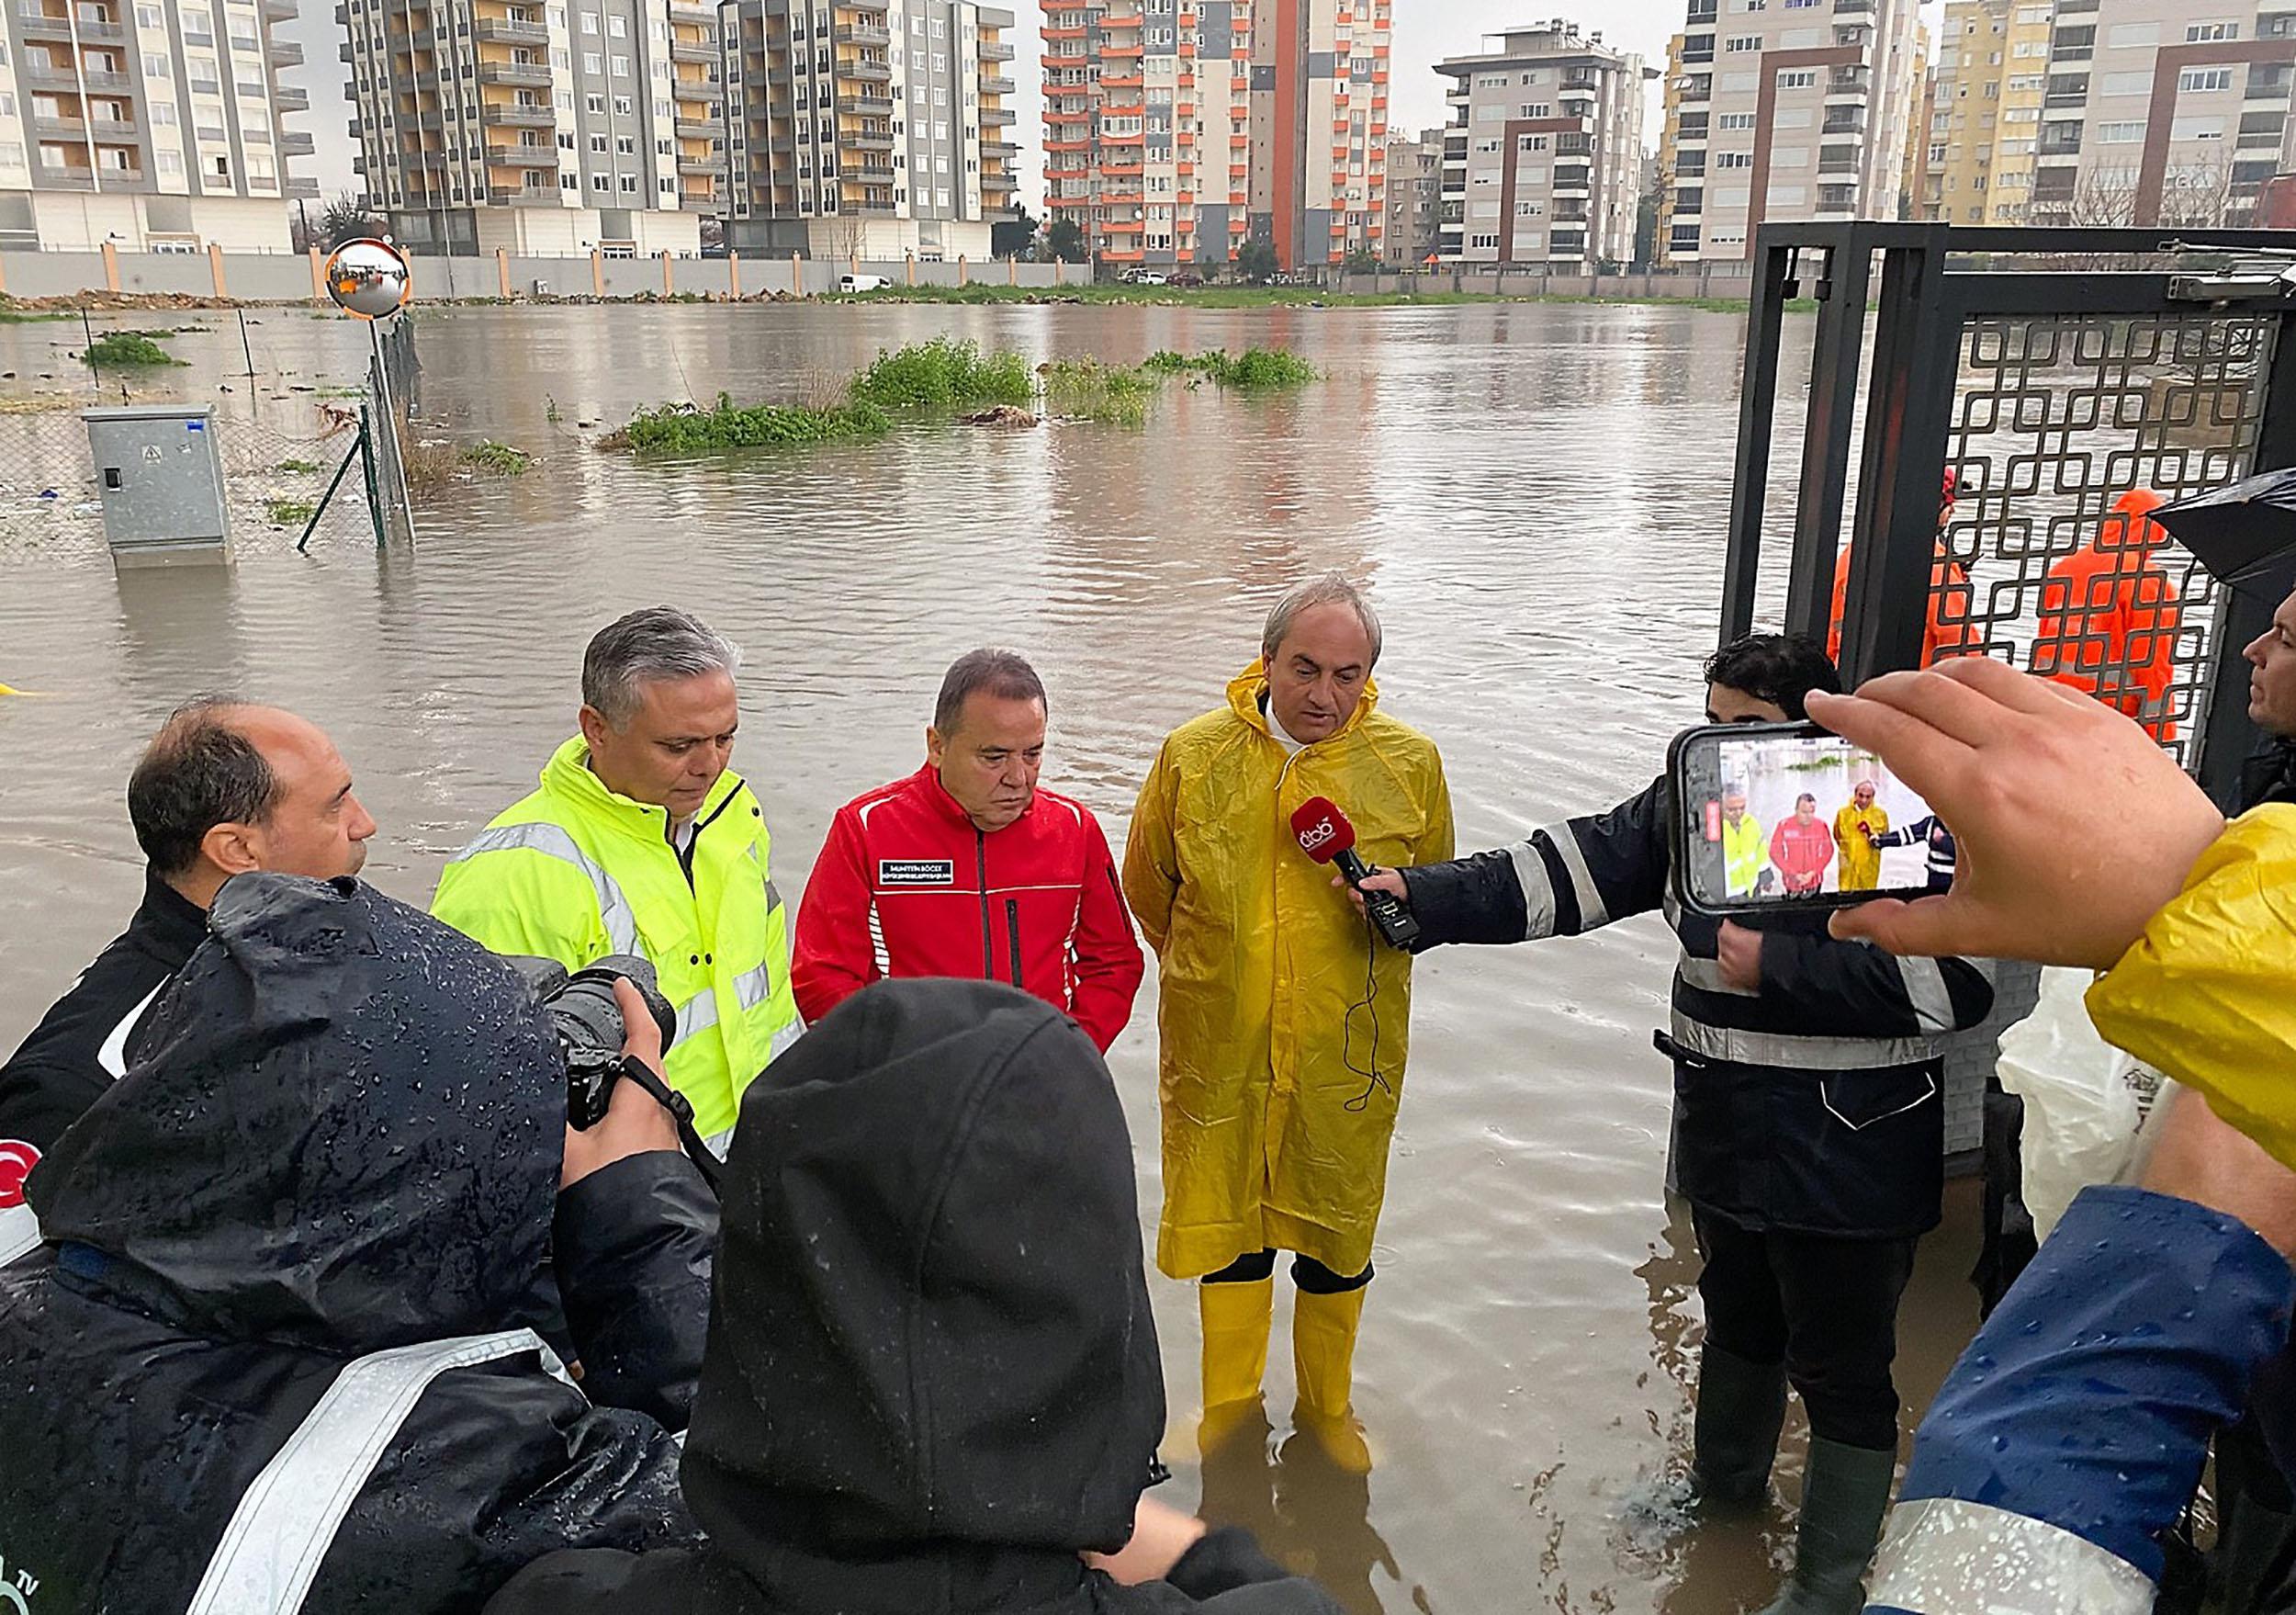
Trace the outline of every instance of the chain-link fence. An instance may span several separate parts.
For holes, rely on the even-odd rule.
[[[0,334],[0,553],[32,550],[101,557],[107,549],[104,507],[84,411],[135,404],[180,403],[207,405],[223,472],[231,545],[241,557],[290,550],[310,529],[310,548],[318,552],[411,540],[394,421],[378,401],[380,378],[367,345],[342,327],[307,333],[287,323],[311,317],[293,311],[202,311],[197,322],[158,327],[141,311],[8,326]],[[416,395],[412,332],[401,321],[382,347],[400,409]],[[357,451],[362,418],[373,422],[373,487]],[[349,459],[332,501],[323,496]]]

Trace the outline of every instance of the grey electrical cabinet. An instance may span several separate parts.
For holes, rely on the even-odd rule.
[[[154,404],[84,411],[109,545],[118,568],[195,561],[220,562],[229,559],[229,525],[219,445],[211,406]]]

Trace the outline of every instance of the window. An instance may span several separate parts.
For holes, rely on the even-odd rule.
[[[1746,152],[1722,152],[1715,154],[1714,166],[1717,169],[1745,169],[1752,166],[1752,153]]]
[[[615,137],[615,150],[618,154],[628,156],[636,154],[636,141],[634,137],[625,135]]]
[[[1761,35],[1728,37],[1724,41],[1725,53],[1739,52],[1757,52],[1761,49],[1763,41]]]
[[[178,125],[178,108],[173,101],[153,101],[149,104],[149,116],[151,123],[159,127],[174,127]]]
[[[2186,69],[2179,73],[2178,85],[2179,91],[2220,91],[2232,87],[2233,70],[2229,68],[2208,68]]]
[[[2100,143],[2135,143],[2143,141],[2145,126],[2143,120],[2100,122],[2097,127],[2097,137]]]
[[[2232,20],[2188,24],[2185,36],[2187,42],[2213,42],[2237,40],[2239,36],[2239,24]]]
[[[598,191],[607,191],[610,186],[610,177],[603,174],[593,174],[591,177],[591,189]]]
[[[589,136],[590,149],[594,154],[604,154],[608,149],[608,137],[602,133]]]
[[[614,115],[620,118],[628,118],[634,115],[634,103],[632,97],[625,96],[617,96],[613,98],[613,105]]]
[[[613,73],[616,76],[629,76],[631,70],[631,58],[625,54],[615,54],[611,58]]]
[[[596,37],[600,31],[600,15],[597,11],[586,10],[580,14],[580,30],[583,35]]]
[[[625,17],[616,13],[607,17],[607,30],[609,37],[616,39],[625,38],[627,33]]]
[[[1721,114],[1716,120],[1716,127],[1723,130],[1751,130],[1755,125],[1755,115],[1751,113]]]
[[[636,176],[630,175],[620,175],[620,187],[623,192],[635,195],[638,187]]]
[[[2222,116],[2176,118],[2172,123],[2171,141],[2205,141],[2224,139],[2225,120]]]
[[[557,146],[561,150],[570,152],[576,150],[576,137],[571,131],[559,131],[557,138]]]
[[[592,116],[604,116],[606,108],[604,96],[596,94],[591,94],[585,96],[585,105],[587,112]]]
[[[594,76],[601,74],[603,70],[602,57],[597,52],[585,52],[581,58],[584,73]]]
[[[1813,87],[1818,80],[1814,70],[1793,70],[1779,73],[1777,76],[1777,86],[1781,89],[1794,89]]]
[[[1551,116],[1551,103],[1525,103],[1521,105],[1519,115],[1525,119],[1544,119]]]

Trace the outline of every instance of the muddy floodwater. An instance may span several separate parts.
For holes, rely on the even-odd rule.
[[[1387,627],[1382,702],[1443,748],[1464,852],[1630,796],[1658,772],[1669,736],[1701,713],[1697,665],[1716,631],[1744,319],[1683,309],[1518,305],[1349,311],[772,306],[444,311],[419,329],[427,434],[512,443],[540,456],[527,476],[457,484],[420,509],[420,547],[384,556],[334,523],[299,557],[287,530],[244,529],[234,567],[116,576],[100,545],[13,521],[42,492],[85,498],[87,466],[0,466],[0,681],[37,695],[0,702],[0,1048],[11,1047],[132,909],[142,876],[121,796],[139,743],[185,695],[217,689],[294,706],[333,734],[380,829],[366,873],[386,891],[425,903],[445,858],[523,792],[572,724],[582,645],[612,616],[658,600],[692,607],[746,649],[739,767],[765,802],[781,886],[795,894],[839,803],[917,764],[940,670],[962,649],[998,642],[1031,654],[1052,693],[1047,784],[1087,801],[1120,845],[1136,786],[1167,729],[1220,701],[1275,593],[1307,571],[1337,567],[1372,584]],[[1173,1413],[1171,1500],[1255,1527],[1277,1554],[1326,1580],[1355,1610],[1724,1615],[1767,1600],[1787,1545],[1783,1516],[1671,1541],[1629,1506],[1689,1446],[1687,1382],[1701,1326],[1688,1226],[1662,1193],[1671,1083],[1649,1035],[1662,1019],[1672,941],[1653,917],[1571,942],[1438,953],[1419,965],[1411,1064],[1358,1361],[1357,1403],[1379,1461],[1367,1483],[1337,1475],[1288,1444],[1291,1378],[1280,1302],[1266,1437],[1204,1469],[1193,1454],[1197,1317],[1187,1288],[1155,1281]],[[1168,387],[1143,426],[906,427],[883,444],[666,464],[595,452],[596,429],[664,397],[816,398],[884,347],[947,331],[1052,355],[1137,360],[1155,349],[1289,344],[1328,378],[1275,400]],[[180,368],[149,386],[217,402],[249,433],[311,434],[321,387],[354,377],[364,341],[348,324],[265,311],[244,350],[231,315],[174,316]],[[1908,1429],[1972,1328],[1970,1196],[1958,1191],[1903,1311]],[[1132,1122],[1144,1220],[1159,1202],[1153,976],[1109,1059]],[[62,353],[77,327],[0,327],[0,390],[85,386]],[[1799,1414],[1780,1480],[1798,1488]],[[1787,375],[1809,336],[1791,321]]]

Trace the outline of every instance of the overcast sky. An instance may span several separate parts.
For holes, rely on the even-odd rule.
[[[1663,68],[1666,42],[1683,18],[1683,0],[1533,0],[1515,7],[1507,0],[1395,0],[1390,128],[1398,133],[1445,122],[1444,81],[1430,67],[1442,57],[1475,52],[1484,34],[1557,15],[1576,17],[1583,29],[1601,31],[1608,43],[1642,52],[1653,66]],[[337,57],[343,33],[333,16],[333,0],[300,0],[300,15],[284,32],[305,47],[306,64],[284,73],[287,82],[308,89],[312,109],[288,125],[311,131],[317,150],[315,173],[327,195],[357,188],[347,127],[349,108],[341,93],[346,70]],[[1010,5],[1019,20],[1012,35],[1022,175],[1021,197],[1037,211],[1040,128],[1039,7],[1024,1]],[[1647,135],[1656,146],[1658,100],[1654,85]],[[1942,7],[1933,0],[1924,9],[1933,14]]]

